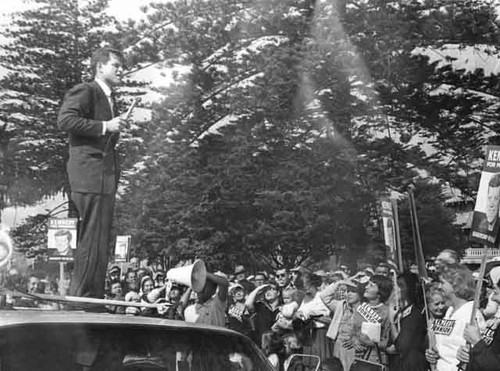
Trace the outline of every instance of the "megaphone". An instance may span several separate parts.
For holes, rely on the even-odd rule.
[[[194,291],[198,293],[202,291],[205,285],[207,276],[205,264],[202,260],[196,260],[193,264],[168,270],[167,273],[166,278],[176,283],[191,287]]]
[[[9,261],[11,257],[12,253],[13,247],[12,241],[8,233],[4,230],[0,230],[0,267],[2,267],[6,265]]]

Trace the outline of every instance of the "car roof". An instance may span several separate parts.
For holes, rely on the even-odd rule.
[[[13,327],[21,325],[38,324],[69,324],[102,325],[136,326],[147,327],[160,327],[172,329],[188,329],[223,334],[245,338],[241,334],[226,328],[208,325],[196,324],[178,320],[171,320],[152,317],[134,316],[120,314],[96,313],[77,311],[32,310],[28,309],[24,310],[0,310],[0,329],[8,327]]]

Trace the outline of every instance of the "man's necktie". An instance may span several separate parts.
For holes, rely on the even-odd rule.
[[[116,95],[115,91],[112,90],[110,96],[110,106],[113,118],[117,116],[117,115],[116,106],[117,108],[116,101]]]

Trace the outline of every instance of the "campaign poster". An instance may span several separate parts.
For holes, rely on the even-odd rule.
[[[114,258],[115,262],[124,262],[128,261],[130,246],[131,236],[129,235],[118,235],[120,236],[116,236],[115,253]]]
[[[381,212],[383,228],[384,239],[387,251],[387,257],[389,260],[396,261],[397,255],[396,235],[395,226],[394,215],[392,207],[392,202],[390,198],[386,197],[381,198]]]
[[[77,218],[50,218],[48,222],[48,250],[49,260],[54,261],[73,261],[73,255],[76,248],[77,240]]]
[[[500,146],[487,146],[484,166],[482,172],[474,210],[470,236],[470,240],[491,247],[497,246],[497,242],[500,224],[499,216],[500,196]]]

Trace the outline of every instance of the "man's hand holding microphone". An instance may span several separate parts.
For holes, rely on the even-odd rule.
[[[135,98],[132,102],[129,108],[126,113],[118,116],[110,120],[105,122],[106,127],[106,131],[111,133],[120,132],[121,128],[128,127],[130,123],[130,118],[134,108],[137,103],[139,98]]]

